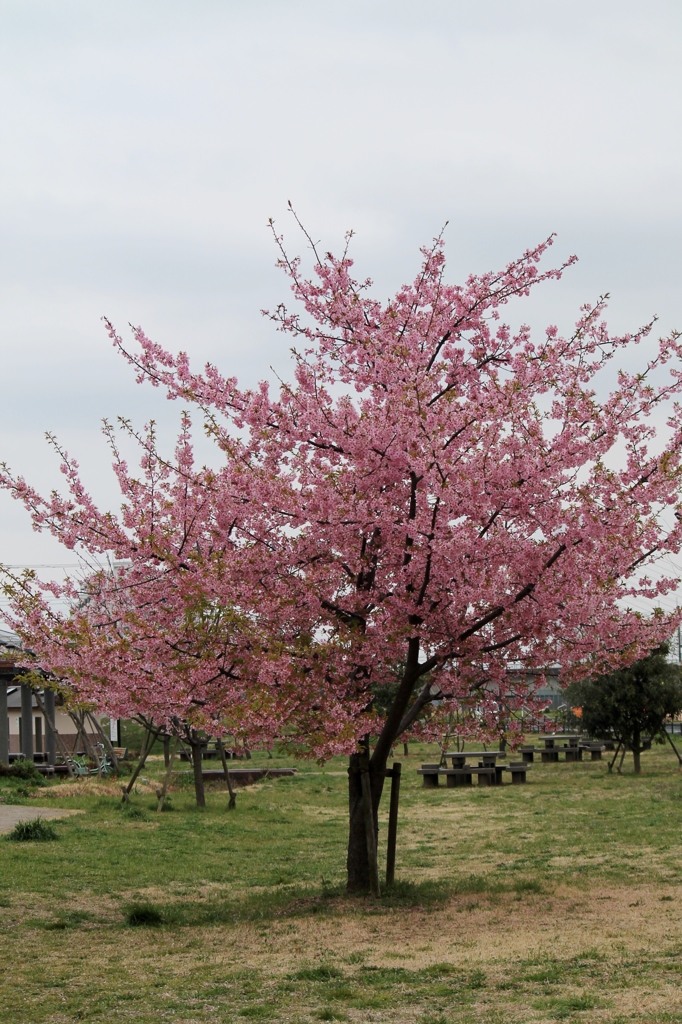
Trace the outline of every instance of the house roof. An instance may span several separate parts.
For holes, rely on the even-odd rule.
[[[8,710],[21,709],[21,687],[16,685],[7,687],[7,706]],[[37,708],[37,703],[35,695],[32,693],[32,707]]]
[[[18,635],[8,630],[0,629],[0,647],[3,647],[14,650],[21,650],[22,646],[21,641]]]

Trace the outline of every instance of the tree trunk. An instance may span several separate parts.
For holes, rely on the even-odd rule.
[[[167,794],[172,772],[172,768],[178,744],[178,737],[174,736],[172,749],[169,748],[168,755],[168,760],[166,766],[166,770],[162,787],[156,790],[157,800],[157,812],[162,812]],[[170,737],[167,737],[169,743],[170,745]],[[164,738],[164,750],[166,740]]]
[[[371,892],[370,870],[362,793],[361,767],[364,759],[368,757],[368,769],[375,837],[378,838],[378,810],[382,794],[389,751],[398,738],[403,735],[416,718],[419,710],[428,700],[428,683],[408,712],[410,698],[418,681],[431,667],[429,663],[419,664],[420,641],[418,637],[409,638],[405,671],[392,706],[389,711],[371,757],[369,757],[369,735],[364,740],[364,752],[351,755],[348,772],[349,778],[349,836],[347,860],[347,889],[351,892]]]
[[[640,729],[636,726],[633,730],[632,746],[634,769],[635,774],[641,774],[641,766],[640,755],[642,750]]]
[[[203,774],[202,751],[202,743],[198,740],[190,740],[196,800],[197,806],[202,808],[206,807]]]
[[[129,796],[138,777],[154,744],[156,738],[158,734],[149,725],[143,739],[142,748],[139,761],[126,787],[122,787],[122,803],[129,803]]]
[[[364,814],[361,777],[361,754],[353,754],[350,758],[348,771],[349,781],[349,837],[347,861],[347,888],[349,892],[369,892],[371,888],[370,872]],[[369,768],[370,786],[372,797],[372,812],[376,837],[378,846],[378,810],[384,783],[385,762],[379,766],[370,761]]]

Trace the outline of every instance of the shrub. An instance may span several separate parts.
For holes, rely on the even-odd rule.
[[[8,841],[23,842],[43,842],[54,841],[58,839],[58,835],[53,826],[39,817],[31,820],[18,822],[14,828],[7,836]]]
[[[125,818],[129,820],[142,821],[147,821],[148,817],[146,813],[143,809],[126,804],[123,807],[123,813]]]
[[[328,981],[334,979],[338,979],[343,977],[343,972],[332,966],[323,965],[313,968],[305,968],[298,971],[292,976],[297,980],[320,981]]]
[[[161,925],[164,919],[161,911],[151,903],[145,902],[138,902],[129,905],[124,911],[124,915],[126,922],[129,926],[143,926],[152,927]]]
[[[17,758],[11,766],[0,762],[0,777],[20,779],[28,782],[33,785],[45,785],[45,781],[42,775],[35,767],[33,761],[22,758]]]

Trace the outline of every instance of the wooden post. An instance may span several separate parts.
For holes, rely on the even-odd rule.
[[[21,753],[26,760],[33,760],[33,692],[30,686],[25,683],[21,683]]]
[[[110,739],[107,735],[101,724],[92,712],[87,712],[87,716],[90,720],[96,734],[100,736],[103,748],[110,757],[114,771],[118,773],[119,767],[118,761],[113,746]]]
[[[7,686],[4,679],[0,684],[0,763],[9,764],[9,725],[7,709]]]
[[[372,805],[371,788],[368,751],[366,746],[365,750],[360,759],[361,783],[363,802],[363,810],[368,857],[371,893],[376,897],[380,897],[380,889],[378,867],[376,835]]]
[[[48,694],[52,692],[52,705],[54,709],[54,691],[44,690],[45,704],[43,702],[38,691],[35,691],[35,698],[39,709],[42,713],[47,725],[49,734],[51,734],[53,742],[58,746],[70,777],[75,778],[71,761],[71,756],[62,737],[60,735],[56,727],[55,717],[53,712],[51,718],[48,713],[47,706]]]
[[[46,688],[43,693],[43,715],[45,719],[45,741],[47,760],[48,765],[54,766],[56,762],[56,748],[57,746],[55,732],[55,694],[53,690]]]
[[[397,830],[401,771],[401,763],[395,761],[391,773],[391,784],[388,829],[386,869],[386,887],[394,885],[397,836]]]

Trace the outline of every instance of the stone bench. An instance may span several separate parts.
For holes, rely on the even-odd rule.
[[[423,777],[423,788],[438,788],[441,776],[445,778],[446,788],[455,788],[461,786],[472,786],[473,777],[477,776],[479,786],[502,785],[503,772],[508,771],[511,775],[511,782],[515,784],[526,783],[526,773],[530,769],[526,761],[513,762],[508,765],[484,766],[465,765],[457,768],[442,768],[438,763],[424,763],[416,772]]]
[[[439,779],[440,763],[424,763],[416,772],[423,777],[423,788],[437,788],[439,784]]]
[[[510,772],[512,784],[524,784],[527,780],[527,771],[530,770],[528,763],[525,760],[521,762],[511,762],[505,769]]]
[[[583,752],[590,753],[592,761],[602,760],[602,753],[606,748],[604,744],[592,743],[586,743],[582,745]]]

